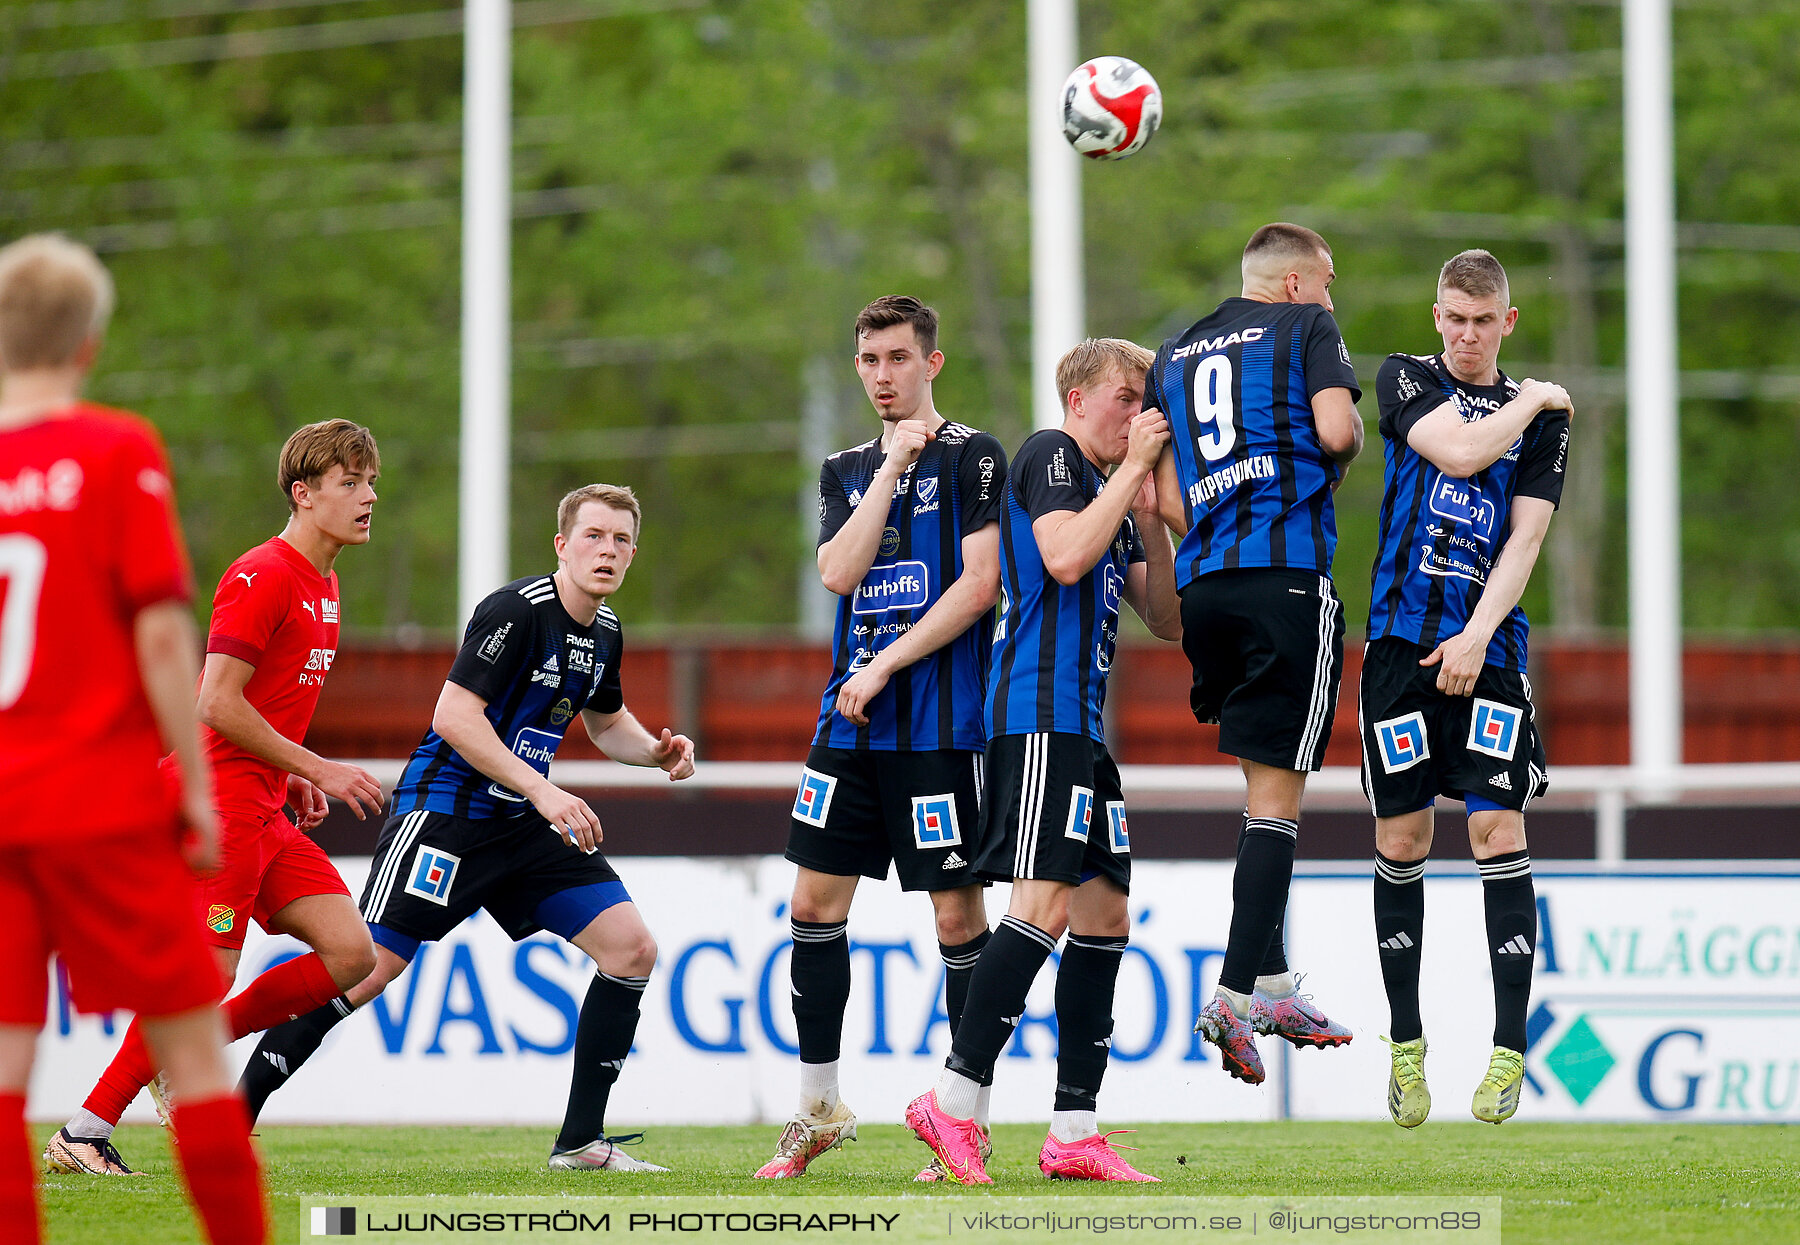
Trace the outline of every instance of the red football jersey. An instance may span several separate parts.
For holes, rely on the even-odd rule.
[[[278,536],[245,553],[227,569],[215,594],[206,651],[244,660],[257,668],[244,688],[245,699],[285,738],[300,744],[308,728],[326,675],[334,659],[339,633],[339,592],[335,572],[322,577],[309,560]],[[202,740],[213,767],[218,810],[256,815],[277,813],[286,801],[287,773],[248,752],[211,730],[203,727]]]
[[[191,599],[191,576],[176,517],[166,458],[157,432],[138,416],[80,403],[61,413],[0,430],[0,845],[14,846],[81,835],[143,834],[148,827],[172,827],[176,807],[157,770],[163,744],[139,675],[132,625],[139,610],[164,601]]]

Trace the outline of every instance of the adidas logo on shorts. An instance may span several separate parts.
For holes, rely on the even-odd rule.
[[[945,859],[941,866],[941,870],[946,871],[966,867],[968,862],[953,850]]]
[[[1498,789],[1511,792],[1514,788],[1507,773],[1503,772],[1492,777],[1488,780],[1490,785]]]

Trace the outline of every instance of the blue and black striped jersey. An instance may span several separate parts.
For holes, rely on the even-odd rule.
[[[486,700],[485,714],[503,744],[545,775],[575,715],[584,710],[613,714],[623,707],[619,670],[622,654],[622,632],[615,614],[603,604],[591,626],[581,626],[562,608],[551,576],[520,579],[482,599],[473,614],[447,680]],[[477,771],[433,730],[429,730],[404,769],[390,804],[393,816],[424,808],[468,819],[511,818],[530,810],[527,800]]]
[[[1084,456],[1075,440],[1062,430],[1041,430],[1028,437],[1013,460],[1005,492],[1006,513],[1001,535],[1002,613],[996,628],[986,707],[988,737],[1049,732],[1084,735],[1104,744],[1103,708],[1107,678],[1115,652],[1120,608],[1129,564],[1146,560],[1134,519],[1128,514],[1108,550],[1078,583],[1061,585],[1048,572],[1032,526],[1035,520],[1054,511],[1082,511],[1103,489],[1106,477]]]
[[[1324,388],[1348,388],[1354,401],[1362,396],[1344,342],[1328,310],[1313,304],[1267,303],[1234,297],[1158,350],[1146,387],[1143,407],[1160,409],[1170,421],[1171,443],[1190,527],[1176,554],[1176,587],[1215,570],[1281,566],[1328,575],[1337,540],[1331,488],[1340,471],[1320,445],[1310,400]]]
[[[993,435],[947,420],[896,486],[877,557],[855,591],[839,600],[833,640],[834,670],[823,697],[814,743],[824,747],[889,751],[980,750],[986,746],[981,713],[990,647],[991,614],[985,615],[952,641],[896,673],[867,706],[868,724],[859,726],[835,712],[841,684],[912,627],[963,573],[963,538],[998,520],[1007,464],[1003,448]],[[886,456],[878,438],[825,459],[820,476],[820,546],[837,534],[862,500]]]
[[[1494,386],[1471,386],[1451,376],[1441,357],[1394,354],[1383,363],[1376,386],[1385,456],[1385,491],[1380,513],[1379,546],[1373,570],[1369,639],[1395,635],[1430,649],[1463,631],[1509,533],[1512,499],[1522,495],[1559,503],[1563,484],[1570,422],[1566,411],[1542,411],[1500,459],[1468,479],[1450,478],[1408,446],[1407,435],[1421,418],[1449,401],[1467,423],[1487,417],[1516,396],[1520,387],[1501,372]],[[1527,667],[1528,620],[1522,608],[1515,606],[1494,633],[1485,656],[1485,663],[1522,674]]]

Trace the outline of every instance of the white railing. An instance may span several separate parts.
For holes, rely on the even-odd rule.
[[[1800,763],[1689,765],[1653,771],[1624,767],[1556,767],[1551,770],[1551,791],[1542,806],[1593,809],[1596,831],[1595,862],[1609,866],[1623,863],[1626,855],[1626,819],[1629,808],[1699,802],[1694,797],[1728,797],[1738,803],[1760,795],[1800,805]],[[1242,797],[1243,779],[1237,767],[1228,765],[1122,765],[1121,779],[1128,798],[1141,808],[1226,807]],[[681,788],[732,791],[791,792],[799,781],[800,761],[788,762],[703,762]],[[670,789],[669,779],[661,771],[601,761],[557,761],[553,772],[559,784],[579,790]],[[1308,803],[1313,808],[1365,808],[1358,770],[1336,766],[1309,778]],[[391,790],[404,763],[392,760],[357,760]],[[1696,855],[1705,855],[1705,844],[1696,844]]]

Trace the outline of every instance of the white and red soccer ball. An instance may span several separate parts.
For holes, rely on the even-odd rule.
[[[1075,150],[1088,158],[1103,160],[1121,160],[1141,150],[1156,131],[1162,118],[1163,106],[1161,91],[1151,74],[1133,60],[1115,56],[1102,56],[1087,61],[1073,71],[1064,84],[1062,100],[1063,135]]]

